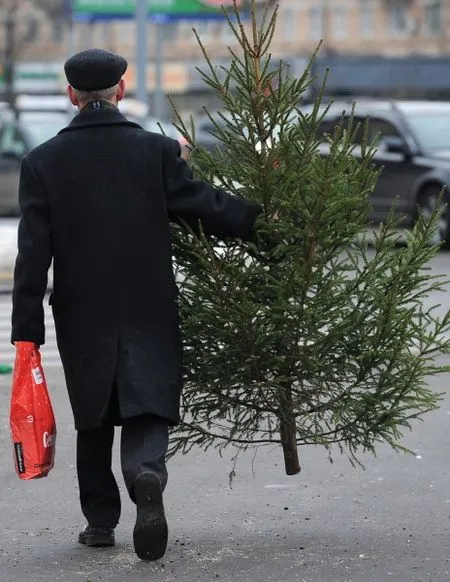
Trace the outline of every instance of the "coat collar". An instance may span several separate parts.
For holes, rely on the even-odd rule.
[[[117,107],[105,101],[93,101],[85,106],[71,121],[69,125],[61,130],[59,134],[69,131],[76,130],[81,128],[110,125],[124,125],[138,128],[142,127],[136,123],[130,121],[121,113]]]

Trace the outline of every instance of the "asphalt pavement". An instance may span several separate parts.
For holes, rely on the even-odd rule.
[[[9,397],[12,375],[0,375],[0,443],[3,461],[0,467],[0,582],[123,582],[127,581],[184,582],[349,582],[450,582],[450,400],[447,375],[432,379],[432,387],[445,394],[441,408],[415,423],[413,432],[405,434],[404,443],[414,454],[396,453],[384,444],[378,448],[377,457],[361,455],[365,469],[354,469],[346,458],[335,451],[333,464],[329,463],[327,452],[319,447],[305,447],[300,449],[302,472],[296,477],[285,476],[281,451],[276,447],[238,455],[235,478],[230,488],[229,475],[234,465],[232,449],[221,458],[215,451],[203,452],[196,450],[185,456],[179,455],[169,461],[169,482],[165,497],[170,530],[167,556],[155,563],[140,562],[134,554],[131,539],[136,511],[126,495],[119,469],[117,442],[114,454],[114,463],[123,497],[123,514],[116,532],[116,547],[106,549],[94,549],[79,545],[75,539],[85,522],[78,506],[75,464],[75,433],[62,371],[59,366],[48,366],[47,377],[58,423],[56,464],[48,478],[22,483],[14,473],[9,428]],[[434,262],[432,273],[450,273],[450,253],[441,253]],[[450,307],[449,293],[430,298],[430,303],[442,302],[441,313]]]
[[[397,454],[385,445],[379,447],[377,457],[362,455],[365,470],[352,468],[347,459],[335,452],[333,465],[328,461],[326,451],[318,447],[301,448],[302,473],[294,477],[285,476],[280,449],[261,449],[253,459],[253,453],[239,455],[232,488],[228,482],[234,456],[231,450],[222,458],[213,451],[180,455],[169,461],[169,482],[165,497],[170,529],[168,549],[165,558],[155,563],[140,562],[134,555],[131,538],[135,515],[134,507],[126,496],[118,465],[118,451],[116,445],[114,463],[123,496],[123,514],[116,532],[116,547],[109,549],[94,549],[79,545],[75,539],[84,522],[78,505],[75,466],[75,435],[61,369],[49,368],[47,375],[58,424],[56,464],[48,478],[21,483],[14,473],[8,425],[10,376],[0,376],[0,442],[3,460],[0,469],[0,581],[5,582],[123,582],[127,581],[186,582],[240,581],[245,582],[446,582],[450,579],[450,397],[446,396],[439,411],[430,413],[403,441],[415,454]],[[448,376],[433,384],[438,391],[447,391]]]

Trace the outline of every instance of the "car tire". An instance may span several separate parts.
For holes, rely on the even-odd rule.
[[[417,203],[421,210],[422,214],[425,218],[429,218],[434,210],[436,206],[437,201],[442,189],[437,185],[429,185],[419,192]],[[435,238],[433,241],[437,244],[442,244],[443,248],[450,248],[450,212],[448,207],[446,207],[441,216],[439,222],[439,228]],[[448,204],[447,197],[448,196],[444,195],[444,202]]]

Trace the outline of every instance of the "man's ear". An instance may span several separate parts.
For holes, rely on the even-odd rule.
[[[125,82],[123,78],[119,81],[116,97],[118,103],[119,102],[124,98],[125,92]]]
[[[70,100],[72,104],[73,105],[77,107],[79,105],[79,101],[72,86],[68,84],[67,89],[67,93]]]

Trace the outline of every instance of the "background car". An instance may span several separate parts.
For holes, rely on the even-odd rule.
[[[0,125],[0,216],[16,216],[18,212],[18,188],[21,157],[32,149],[47,140],[53,137],[63,128],[68,125],[76,111],[75,107],[67,109],[67,100],[39,99],[28,99],[24,97],[17,102],[19,107],[16,119],[9,115],[5,117]],[[139,124],[148,131],[162,133],[179,141],[182,151],[182,156],[187,160],[190,152],[186,141],[171,123],[160,123],[156,118],[146,115],[146,110],[130,104],[121,110],[131,120]]]
[[[398,198],[397,211],[405,217],[405,226],[412,226],[417,218],[417,205],[427,217],[432,213],[442,188],[450,183],[450,102],[391,100],[374,100],[362,98],[356,100],[354,119],[354,124],[360,124],[359,129],[354,136],[355,147],[353,154],[358,158],[361,154],[360,146],[364,130],[364,122],[368,122],[368,141],[375,142],[377,149],[373,161],[380,174],[374,191],[370,198],[373,208],[370,219],[377,224],[385,220],[396,197]],[[332,103],[325,115],[318,132],[331,135],[342,118],[347,127],[350,120],[353,102],[336,100]],[[442,214],[436,238],[448,247],[450,242],[449,212],[447,208]],[[313,105],[302,108],[302,113],[307,114],[312,112]],[[327,156],[328,146],[324,143],[321,147],[322,155]],[[445,193],[444,201],[448,202],[448,194]],[[322,114],[327,106],[322,105]]]
[[[8,103],[0,101],[0,127],[7,121],[11,121],[14,117],[14,112],[12,107]]]
[[[218,115],[213,115],[214,123],[208,115],[204,114],[194,120],[196,144],[203,147],[207,150],[212,153],[225,147],[224,145],[214,134],[217,130],[214,122],[220,127],[224,127],[226,123],[222,117]]]
[[[67,95],[39,95],[22,93],[17,96],[15,103],[15,106],[20,115],[21,112],[46,112],[50,113],[54,112],[65,113],[71,117],[75,115],[78,111],[76,107],[72,105]]]
[[[21,157],[38,145],[56,135],[61,129],[67,125],[70,119],[66,112],[21,111],[16,119],[5,121],[0,127],[0,216],[16,216],[18,212],[18,188]]]

